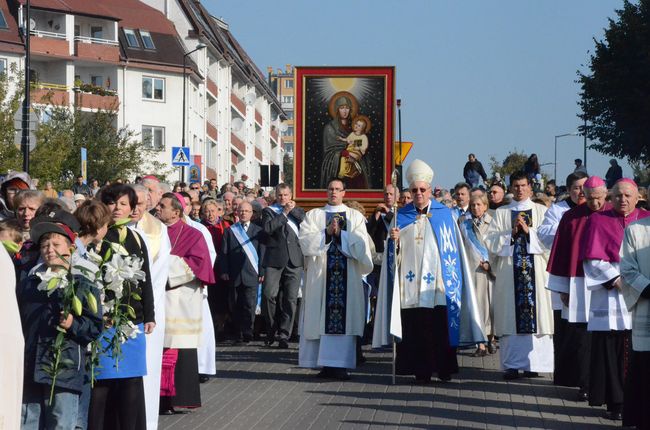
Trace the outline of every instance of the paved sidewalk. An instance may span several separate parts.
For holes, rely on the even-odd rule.
[[[620,428],[620,424],[601,418],[605,408],[590,408],[586,402],[575,402],[576,390],[553,386],[549,376],[505,382],[501,378],[497,355],[480,358],[469,357],[470,350],[459,355],[461,373],[449,384],[436,383],[426,386],[413,385],[410,377],[398,377],[396,386],[391,385],[391,355],[387,352],[366,352],[367,362],[352,373],[352,380],[344,382],[326,382],[314,377],[315,371],[297,368],[297,345],[293,343],[288,351],[264,347],[260,341],[246,346],[219,345],[217,349],[218,377],[201,385],[203,408],[178,415],[160,417],[160,429],[387,429],[392,428],[411,429],[502,428],[599,429]]]

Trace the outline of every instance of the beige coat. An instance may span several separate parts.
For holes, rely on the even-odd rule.
[[[470,272],[473,276],[475,292],[480,319],[485,335],[493,335],[493,320],[494,316],[493,303],[493,281],[490,275],[480,267],[481,259],[479,255],[473,251],[472,247],[465,235],[465,231],[461,229],[462,235]],[[479,240],[485,245],[485,237],[489,227],[493,220],[492,216],[486,212],[482,224],[477,228],[474,224],[474,229]],[[494,264],[495,256],[490,253],[490,264]]]

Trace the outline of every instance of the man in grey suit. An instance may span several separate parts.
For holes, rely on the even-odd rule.
[[[262,228],[251,222],[253,211],[251,204],[244,200],[238,207],[239,221],[225,230],[222,245],[222,252],[219,258],[222,279],[230,282],[234,293],[235,309],[235,318],[238,324],[240,341],[247,343],[253,339],[253,328],[257,299],[258,285],[264,281],[264,269],[261,264],[265,254],[265,247],[262,241],[263,233]]]
[[[262,265],[265,271],[262,310],[267,326],[267,345],[272,345],[278,332],[278,342],[281,349],[287,348],[292,329],[296,311],[297,300],[303,269],[303,257],[298,240],[299,226],[305,216],[304,210],[296,205],[292,198],[291,188],[283,183],[276,186],[276,202],[262,211],[262,226],[266,236],[266,253]],[[280,321],[275,321],[278,316]]]

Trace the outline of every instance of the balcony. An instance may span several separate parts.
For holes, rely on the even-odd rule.
[[[233,133],[231,133],[231,143],[234,148],[242,155],[245,156],[246,154],[246,146],[242,140]]]
[[[103,61],[118,62],[120,58],[119,51],[119,43],[116,41],[106,39],[81,36],[76,36],[74,40],[75,55],[81,59],[84,59],[96,61]]]
[[[271,133],[270,133],[272,142],[273,141],[275,141],[276,144],[279,143],[278,137],[279,139],[279,137],[277,128],[274,125],[271,129]]]
[[[30,40],[30,50],[33,55],[62,56],[65,57],[70,57],[69,44],[66,38],[65,34],[54,32],[36,30],[32,30]]]
[[[207,89],[210,93],[216,97],[218,96],[218,88],[216,84],[212,79],[208,77],[206,80],[207,85]]]
[[[256,145],[255,147],[255,158],[261,162],[263,161],[263,155],[261,149],[259,149]]]
[[[119,107],[119,97],[116,95],[103,95],[88,93],[76,93],[75,95],[77,107],[93,110],[117,111]]]
[[[263,124],[263,119],[261,114],[256,108],[255,110],[255,121],[261,128]]]
[[[233,93],[231,95],[231,103],[241,115],[245,118],[246,111],[246,107],[244,102],[238,97]]]
[[[69,94],[66,85],[47,83],[39,83],[37,84],[32,84],[30,92],[30,98],[33,103],[40,104],[63,106],[69,105]]]
[[[218,134],[217,129],[210,121],[206,121],[206,132],[209,138],[210,138],[216,142],[218,139]]]
[[[231,152],[231,164],[233,165],[237,165],[238,163],[238,157],[236,153],[235,152]]]

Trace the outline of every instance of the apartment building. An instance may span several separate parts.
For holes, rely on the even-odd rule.
[[[286,119],[281,126],[281,133],[284,148],[288,157],[293,158],[293,150],[295,142],[294,116],[295,108],[295,102],[294,69],[292,65],[287,64],[284,69],[279,68],[275,72],[272,66],[267,68],[268,74],[268,81],[271,88],[280,102],[282,108],[286,114]]]
[[[147,159],[171,164],[171,148],[183,142],[183,115],[185,115],[185,145],[189,147],[193,164],[200,167],[202,179],[215,178],[221,183],[248,175],[252,184],[259,179],[259,164],[272,164],[281,158],[281,140],[277,131],[283,114],[282,109],[263,79],[252,61],[230,33],[226,24],[210,16],[198,2],[176,3],[176,9],[155,1],[121,0],[31,0],[31,66],[35,88],[32,92],[32,103],[51,103],[77,106],[83,110],[117,109],[117,127],[126,126],[140,135],[144,144]],[[23,42],[16,23],[22,20],[24,8],[20,2],[13,0],[0,0],[0,28],[4,20],[6,32],[0,31],[0,66],[7,67],[13,62],[22,67],[24,55]],[[227,41],[226,49],[206,29],[217,33]],[[186,91],[186,109],[182,112],[183,85]]]

